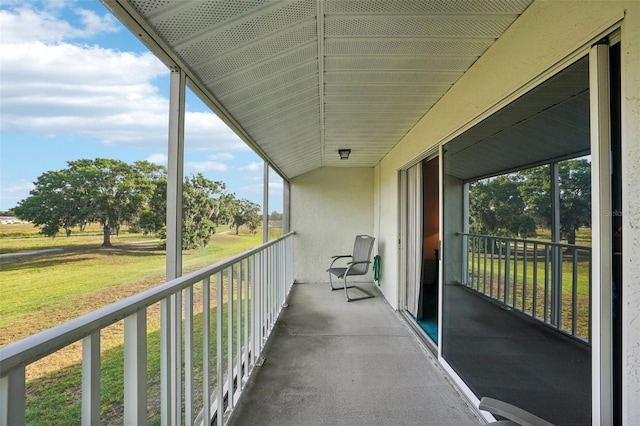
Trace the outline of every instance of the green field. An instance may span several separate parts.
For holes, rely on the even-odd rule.
[[[551,315],[544,311],[545,297],[550,304],[551,296],[551,272],[549,268],[546,272],[547,283],[545,296],[545,265],[543,256],[538,256],[538,263],[534,265],[533,256],[529,256],[525,271],[525,264],[521,252],[517,261],[510,259],[508,298],[507,304],[542,319]],[[491,254],[477,256],[471,261],[471,252],[468,265],[470,277],[473,281],[473,287],[486,294],[497,299],[504,301],[505,287],[505,262],[504,258],[499,262],[497,251],[492,260]],[[583,255],[576,260],[576,335],[588,340],[590,335],[589,325],[590,287],[589,278],[589,259]],[[573,279],[574,269],[572,256],[565,255],[562,264],[562,321],[561,328],[571,333],[572,329]],[[493,271],[493,279],[490,278]]]
[[[37,236],[0,238],[0,253],[15,253],[33,250],[56,249],[42,254],[0,256],[0,347],[165,282],[165,251],[159,248],[159,242],[147,236],[123,233],[112,238],[113,248],[101,248],[102,237],[90,232],[83,235],[51,239]],[[77,342],[27,367],[27,423],[36,425],[79,424],[79,403],[81,347]],[[119,322],[101,332],[102,370],[101,392],[103,404],[102,420],[106,424],[122,423],[122,394],[123,325]],[[183,253],[183,269],[185,274],[262,244],[262,232],[252,234],[242,228],[240,234],[222,233],[214,235],[208,247]],[[157,404],[159,389],[159,304],[148,308],[148,338],[149,354],[148,367],[150,424],[156,424],[158,419]],[[215,318],[217,303],[212,295],[211,314]],[[282,230],[270,229],[270,236],[280,235]],[[211,337],[213,351],[215,355],[215,334]],[[198,330],[200,317],[196,317],[196,336]],[[200,351],[201,344],[196,340],[196,346]],[[201,366],[196,365],[196,371],[200,371]]]

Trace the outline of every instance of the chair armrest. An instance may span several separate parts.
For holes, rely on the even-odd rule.
[[[346,276],[350,275],[351,268],[356,265],[363,264],[369,264],[372,262],[368,261],[353,261],[347,263],[347,268],[344,275],[346,279]],[[354,275],[363,275],[359,273],[357,274]]]
[[[548,422],[541,418],[536,416],[533,414],[513,405],[500,400],[484,397],[480,400],[479,409],[485,411],[504,417],[522,426],[553,426],[553,424]]]
[[[329,267],[329,269],[331,269],[336,261],[343,258],[351,258],[354,256],[350,255],[335,255],[337,256],[332,256],[332,260],[333,259]]]

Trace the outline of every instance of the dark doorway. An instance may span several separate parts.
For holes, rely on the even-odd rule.
[[[438,283],[439,245],[440,238],[439,231],[439,161],[437,157],[422,162],[423,171],[422,175],[423,199],[423,251],[420,297],[418,322],[422,328],[437,345],[438,342],[438,305],[439,287]]]
[[[615,426],[622,424],[622,295],[622,232],[622,183],[621,160],[621,102],[620,95],[621,91],[620,82],[620,44],[616,43],[610,47],[610,95],[611,113],[610,117],[611,125],[612,176],[611,185],[612,220],[613,230],[612,282],[613,318],[612,325],[613,383],[613,398],[614,404],[613,417]]]

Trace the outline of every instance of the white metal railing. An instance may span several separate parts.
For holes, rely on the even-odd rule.
[[[463,276],[466,280],[463,284],[513,309],[517,310],[582,341],[591,342],[590,314],[591,310],[591,247],[568,244],[464,233],[459,233],[463,238],[463,248],[465,256]]]
[[[261,364],[261,351],[278,317],[293,284],[293,232],[271,242],[189,274],[1,348],[0,353],[0,426],[25,424],[26,404],[26,367],[65,346],[82,341],[81,421],[83,425],[94,425],[100,423],[100,374],[101,366],[100,333],[102,329],[124,319],[124,424],[144,425],[147,421],[147,307],[159,303],[161,308],[161,423],[167,425],[225,423],[254,367]],[[201,328],[202,349],[194,351],[194,330]],[[194,353],[201,353],[197,362],[202,371],[197,380],[194,376]],[[194,328],[194,319],[201,316],[203,325]],[[202,381],[202,389],[196,389],[195,383]]]

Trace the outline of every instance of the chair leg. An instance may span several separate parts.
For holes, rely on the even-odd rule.
[[[348,302],[366,299],[375,297],[376,296],[358,286],[355,285],[347,286],[347,275],[345,275],[344,278],[344,287],[346,299],[347,303]],[[350,297],[348,292],[348,288],[354,288],[354,287],[366,294],[365,296],[355,297]]]
[[[332,275],[330,272],[330,284],[332,291],[339,290],[343,289],[345,287],[334,287],[332,280]],[[347,288],[351,288],[354,286],[350,286]]]

